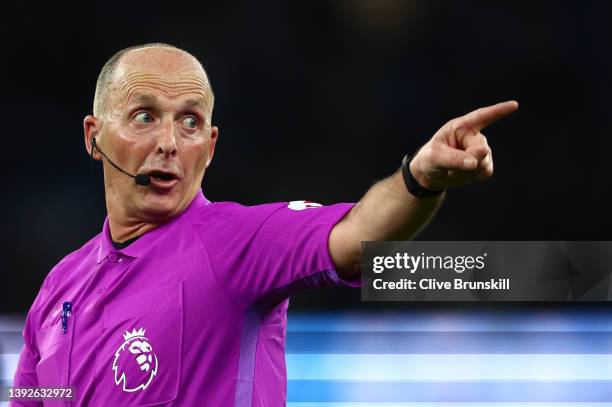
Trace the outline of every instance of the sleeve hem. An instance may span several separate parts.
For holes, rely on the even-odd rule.
[[[349,212],[355,205],[354,203],[340,203],[333,206],[338,206],[341,210],[334,214],[330,222],[326,226],[324,243],[325,245],[325,260],[326,264],[323,271],[334,285],[338,285],[356,288],[360,288],[362,285],[362,281],[361,276],[351,280],[344,279],[338,274],[329,249],[329,239],[331,232],[337,223],[339,223]]]

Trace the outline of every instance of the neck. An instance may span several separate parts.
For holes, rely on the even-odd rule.
[[[140,236],[155,228],[161,224],[162,220],[157,221],[152,219],[147,219],[140,216],[135,216],[131,213],[115,199],[109,196],[106,201],[110,233],[111,237],[114,242],[124,242],[135,237]],[[108,190],[112,193],[112,189]]]
[[[155,214],[135,213],[120,203],[123,202],[113,195],[116,192],[111,188],[107,186],[106,206],[107,210],[110,233],[113,241],[121,243],[133,238],[140,236],[163,224],[184,211],[189,204],[194,198],[194,193],[190,198],[185,200],[175,212],[169,213],[164,216],[160,216],[160,214]]]
[[[142,235],[158,226],[158,223],[132,222],[122,222],[113,217],[109,210],[109,226],[111,237],[114,242],[124,242],[128,240]]]

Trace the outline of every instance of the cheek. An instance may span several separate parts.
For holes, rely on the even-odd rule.
[[[151,150],[151,143],[147,142],[145,138],[135,138],[127,130],[118,130],[114,139],[113,146],[118,159],[122,162],[126,164],[134,162],[137,163],[141,163]]]
[[[192,143],[186,146],[184,153],[184,163],[185,167],[190,169],[194,172],[193,176],[199,175],[204,169],[207,159],[209,151],[209,141],[202,141],[197,143]]]

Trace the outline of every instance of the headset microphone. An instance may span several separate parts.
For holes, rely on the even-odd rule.
[[[95,138],[92,138],[91,145],[92,143],[92,150],[91,155],[93,160],[93,150],[94,148],[116,169],[122,173],[134,179],[136,184],[143,186],[147,186],[151,183],[151,179],[149,175],[140,173],[140,174],[133,175],[116,165],[113,161],[109,159],[106,155],[98,146],[96,142]]]

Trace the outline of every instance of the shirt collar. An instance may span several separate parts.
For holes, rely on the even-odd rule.
[[[138,257],[152,246],[159,237],[181,218],[187,217],[198,209],[212,203],[204,196],[201,188],[196,194],[194,198],[183,212],[166,222],[147,232],[126,248],[119,250],[115,248],[112,242],[109,225],[109,221],[108,216],[106,216],[101,234],[97,260],[98,265],[112,253],[120,253],[132,257]]]

